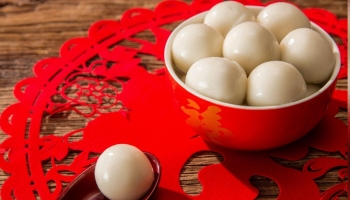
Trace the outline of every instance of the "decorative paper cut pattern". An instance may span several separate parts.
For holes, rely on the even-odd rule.
[[[255,175],[268,177],[278,184],[280,190],[279,199],[334,199],[347,192],[347,128],[345,124],[334,117],[340,107],[347,108],[346,95],[341,91],[336,91],[328,112],[319,125],[305,137],[289,145],[274,150],[259,152],[246,152],[230,150],[206,143],[183,122],[174,121],[179,113],[172,106],[172,97],[165,83],[164,68],[150,73],[143,68],[138,53],[147,54],[163,61],[163,51],[166,40],[172,31],[162,26],[186,19],[215,5],[220,0],[195,0],[189,5],[181,1],[163,1],[153,10],[139,8],[127,10],[119,21],[101,20],[92,25],[86,38],[75,38],[68,41],[61,48],[59,57],[43,59],[34,66],[35,77],[24,79],[15,86],[14,93],[18,101],[6,109],[1,115],[0,122],[1,128],[9,137],[0,144],[0,168],[10,175],[1,189],[1,198],[5,200],[15,198],[21,200],[35,199],[35,192],[42,199],[55,199],[63,189],[62,182],[70,183],[76,176],[97,159],[97,155],[109,146],[119,143],[126,143],[134,145],[157,156],[162,164],[163,172],[159,188],[155,194],[154,199],[231,199],[233,195],[237,199],[255,199],[258,195],[258,191],[250,182],[250,178]],[[225,159],[222,163],[204,167],[199,173],[199,179],[203,186],[203,191],[197,196],[190,196],[184,193],[179,183],[179,175],[182,167],[194,153],[209,150],[223,154]],[[328,32],[340,38],[342,42],[339,46],[342,58],[342,67],[339,79],[347,76],[347,19],[338,19],[330,12],[314,8],[304,10],[308,17],[324,28]],[[40,130],[43,116],[63,113],[69,111],[91,120],[85,127],[60,135],[41,135]],[[321,151],[339,153],[339,158],[324,157],[314,158],[306,162],[302,171],[278,164],[273,158],[295,161],[302,159],[308,154],[310,147]],[[338,169],[340,182],[322,193],[314,181],[333,169]],[[206,111],[217,112],[214,108],[199,108],[190,100],[186,111],[191,112],[189,120],[197,120],[196,116]],[[157,39],[155,43],[137,38],[132,36],[145,30],[151,31]],[[60,162],[73,152],[77,154],[70,164],[64,164]],[[124,40],[138,43],[138,47],[128,47],[118,44]],[[243,4],[254,5],[264,5],[256,0],[240,0]],[[209,129],[225,132],[218,121]],[[71,140],[75,135],[82,135],[80,140]],[[49,163],[51,167],[45,171],[43,165]],[[52,190],[48,185],[54,185]]]

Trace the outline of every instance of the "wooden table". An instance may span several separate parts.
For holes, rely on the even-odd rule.
[[[140,7],[152,9],[159,3],[159,0],[73,0],[0,0],[0,113],[8,106],[16,102],[12,92],[15,84],[19,81],[27,77],[33,76],[32,69],[33,65],[38,61],[44,58],[58,56],[58,52],[61,45],[67,40],[74,37],[85,36],[90,25],[94,22],[103,19],[118,19],[125,10],[134,7]],[[222,158],[220,155],[209,152],[195,155],[191,158],[183,169],[180,179],[183,188],[186,193],[194,195],[200,193],[201,189],[201,185],[197,179],[197,172],[205,165],[221,162]],[[341,18],[347,18],[347,0],[310,0],[306,1],[298,0],[292,0],[302,8],[311,7],[317,7],[326,9],[334,13]],[[272,181],[260,177],[256,177],[251,181],[260,191],[260,195],[259,199],[274,199],[278,194],[278,188]],[[336,172],[331,172],[325,178],[318,182],[321,190],[328,188],[337,181],[337,176]],[[145,65],[151,68],[164,66],[162,63],[152,60],[144,60]],[[347,111],[341,109],[337,116],[347,124]],[[338,88],[347,89],[347,80],[339,80],[337,86]],[[0,171],[0,188],[7,177],[4,172]],[[63,121],[59,118],[49,122],[48,127],[58,124]],[[7,136],[0,130],[0,142]],[[66,132],[65,128],[56,129],[56,132]],[[312,156],[318,156],[319,152],[312,152]],[[50,133],[50,128],[49,128],[42,131]],[[300,165],[295,167],[301,167],[303,163],[299,163]],[[70,124],[73,128],[76,125]]]

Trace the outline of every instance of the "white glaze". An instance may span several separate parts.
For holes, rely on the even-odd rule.
[[[98,159],[95,169],[95,177],[97,185],[101,192],[108,198],[114,200],[139,199],[146,193],[152,184],[154,179],[154,175],[152,166],[145,154],[137,148],[133,146],[125,144],[119,144],[110,147],[103,152]]]
[[[223,46],[223,55],[224,57],[237,62],[241,65],[248,75],[257,66],[265,62],[275,60],[279,60],[280,56],[279,45],[276,39],[271,32],[256,22],[244,22],[232,28],[225,38]]]
[[[301,74],[295,67],[288,63],[280,61],[271,61],[262,64],[255,68],[251,73],[248,78],[247,87],[247,104],[251,106],[268,106],[279,105],[299,100],[305,97],[306,91],[306,84]]]
[[[253,13],[247,8],[242,4],[237,2],[231,1],[226,1],[217,4],[209,10],[204,20],[204,23],[212,27],[218,31],[224,36],[228,33],[231,28],[241,23],[248,21],[255,21],[255,17]]]
[[[172,47],[172,56],[175,66],[182,72],[186,73],[192,64],[198,60],[203,58],[210,57],[218,57],[222,56],[222,46],[224,38],[219,32],[205,24],[190,24],[181,29],[177,34],[174,39]]]
[[[315,93],[321,89],[321,86],[313,84],[307,84],[306,97],[310,96]]]
[[[211,57],[202,59],[193,64],[189,70],[186,77],[185,82],[188,86],[197,92],[210,98],[224,102],[235,104],[242,104],[245,99],[246,89],[246,85],[247,77],[245,72],[241,66],[237,63],[221,57]]]
[[[272,32],[275,36],[279,42],[290,32],[298,28],[311,28],[311,24],[309,20],[303,12],[299,8],[289,3],[280,2],[274,3],[269,5],[262,10],[257,17],[257,22],[258,22]]]
[[[315,31],[311,29],[305,28],[300,28],[302,29],[297,29],[291,32],[282,40],[280,44],[281,56],[281,60],[290,63],[296,67],[300,71],[304,78],[307,83],[312,83],[316,84],[324,82],[328,80],[333,70],[335,61],[332,49],[330,45],[325,38]]]

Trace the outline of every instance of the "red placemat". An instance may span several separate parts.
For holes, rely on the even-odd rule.
[[[41,199],[55,199],[62,190],[62,182],[72,182],[73,178],[96,160],[99,153],[111,145],[122,143],[132,144],[144,151],[150,152],[158,157],[162,165],[163,171],[159,188],[155,194],[154,199],[231,199],[255,199],[258,195],[258,191],[250,182],[250,178],[255,175],[264,176],[276,182],[280,190],[279,199],[334,199],[347,192],[347,128],[345,124],[334,117],[340,107],[347,108],[346,91],[336,91],[328,112],[318,126],[305,137],[291,144],[278,149],[260,152],[246,152],[230,150],[206,143],[184,124],[175,120],[178,113],[171,105],[172,97],[165,84],[164,68],[150,73],[142,67],[138,54],[147,54],[162,61],[164,45],[171,31],[163,26],[186,19],[215,5],[220,0],[195,0],[190,5],[180,1],[163,1],[153,10],[135,8],[127,10],[119,21],[107,20],[98,21],[91,26],[87,38],[73,38],[62,45],[60,52],[60,57],[43,59],[33,67],[35,77],[24,79],[15,86],[14,93],[18,101],[7,108],[1,115],[0,122],[1,128],[9,137],[0,144],[0,168],[10,175],[1,188],[1,199],[35,199],[37,194]],[[222,163],[204,167],[199,173],[199,179],[203,186],[203,191],[197,196],[189,196],[183,192],[179,182],[179,175],[183,166],[190,157],[197,152],[210,150],[217,152],[225,156]],[[322,9],[311,8],[303,10],[309,18],[331,34],[340,38],[342,42],[339,46],[342,58],[342,66],[339,78],[345,78],[347,74],[347,19],[338,19],[334,14]],[[76,113],[81,117],[92,119],[85,127],[62,134],[43,135],[40,130],[44,115],[59,115],[68,111]],[[310,148],[339,155],[337,158],[324,156],[308,160],[301,171],[277,163],[274,158],[295,161],[301,160],[308,155]],[[339,178],[343,180],[321,193],[315,181],[333,169],[339,170]],[[151,31],[155,35],[156,42],[147,41],[133,36],[145,30]],[[240,0],[246,5],[264,5],[258,1],[248,0]],[[121,40],[135,43],[138,47],[129,47],[122,45]],[[72,155],[76,155],[68,164],[61,161]],[[199,110],[199,115],[203,114],[206,110]]]

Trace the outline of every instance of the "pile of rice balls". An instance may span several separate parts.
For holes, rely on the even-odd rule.
[[[325,38],[317,32],[311,29],[311,24],[309,20],[301,10],[292,4],[281,2],[268,5],[255,17],[251,10],[236,1],[225,1],[214,6],[207,12],[203,23],[190,24],[182,28],[175,37],[171,47],[173,62],[178,71],[186,75],[184,82],[188,87],[205,96],[222,102],[239,105],[258,106],[274,106],[293,102],[304,98],[318,91],[330,77],[333,71],[335,61],[332,48]]]

